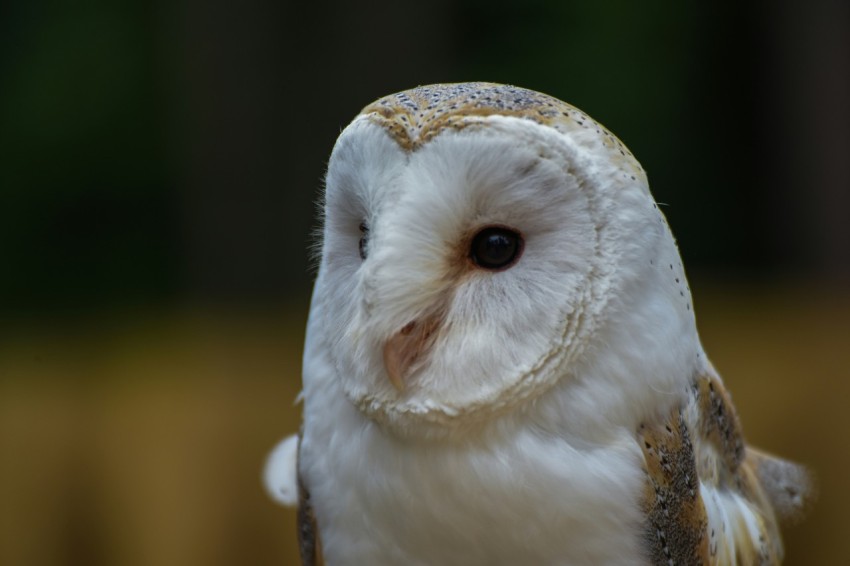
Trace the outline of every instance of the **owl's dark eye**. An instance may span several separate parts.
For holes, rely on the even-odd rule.
[[[365,260],[367,256],[367,249],[366,247],[368,242],[369,228],[365,223],[360,223],[359,228],[361,235],[359,242],[359,254],[361,259]]]
[[[470,251],[470,258],[477,265],[485,269],[498,270],[511,266],[521,255],[523,247],[523,240],[519,233],[508,228],[494,226],[482,229],[472,239]]]

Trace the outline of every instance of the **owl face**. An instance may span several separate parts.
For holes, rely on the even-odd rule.
[[[467,84],[426,87],[382,99],[367,108],[341,134],[330,158],[325,191],[322,254],[312,311],[321,342],[346,396],[366,415],[392,429],[450,428],[498,417],[570,378],[596,332],[606,322],[614,298],[650,268],[650,255],[666,225],[660,224],[641,169],[615,138],[581,112],[554,99],[513,87]]]

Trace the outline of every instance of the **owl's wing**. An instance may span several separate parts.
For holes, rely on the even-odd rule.
[[[712,376],[701,376],[693,383],[687,402],[676,409],[665,419],[642,425],[637,432],[644,455],[647,480],[643,499],[646,516],[644,539],[653,564],[779,564],[783,553],[777,518],[783,520],[799,516],[805,507],[812,488],[807,472],[800,466],[746,447],[734,407],[720,380]]]
[[[299,466],[297,470],[298,503],[297,516],[297,536],[302,566],[323,566],[322,550],[315,516],[312,507],[309,493],[304,483]],[[298,453],[300,456],[301,433],[298,437]]]

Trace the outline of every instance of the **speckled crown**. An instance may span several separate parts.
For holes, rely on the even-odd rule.
[[[480,122],[480,118],[493,115],[518,117],[551,127],[565,134],[588,130],[596,143],[609,153],[615,162],[624,162],[625,168],[643,173],[641,166],[622,142],[600,124],[580,110],[553,97],[535,91],[513,86],[481,82],[423,85],[422,86],[383,97],[365,107],[360,113],[386,130],[401,147],[408,151],[414,151],[448,128],[459,130]]]

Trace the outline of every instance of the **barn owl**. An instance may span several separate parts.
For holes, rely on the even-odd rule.
[[[366,107],[338,137],[329,162],[323,201],[323,236],[303,359],[303,426],[300,435],[284,441],[269,460],[266,480],[279,499],[298,504],[299,537],[304,564],[355,565],[774,564],[783,557],[778,521],[797,516],[807,502],[810,482],[804,468],[746,446],[730,397],[699,342],[690,293],[674,238],[651,195],[643,168],[616,137],[580,110],[549,96],[521,88],[487,83],[429,85],[384,97]]]

